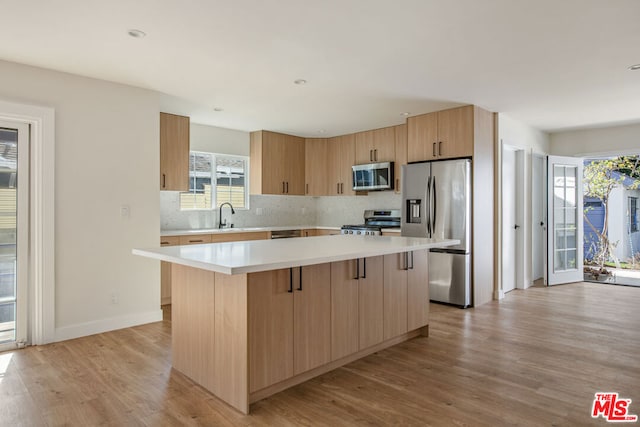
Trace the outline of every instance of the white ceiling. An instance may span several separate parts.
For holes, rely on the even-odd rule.
[[[546,131],[640,121],[640,71],[630,72],[627,67],[640,62],[640,1],[636,0],[254,0],[100,0],[25,0],[2,2],[3,21],[0,27],[0,59],[29,64],[156,90],[173,96],[164,98],[163,108],[191,115],[194,122],[244,130],[267,129],[307,136],[327,136],[402,123],[401,111],[418,114],[470,102],[500,112]],[[142,29],[148,36],[140,40],[127,36],[127,29]],[[304,87],[292,84],[299,77],[308,81]]]

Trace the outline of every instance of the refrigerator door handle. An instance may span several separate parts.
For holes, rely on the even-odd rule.
[[[433,203],[433,208],[432,225],[431,227],[433,231],[433,234],[435,234],[436,221],[437,205],[436,181],[436,179],[435,175],[432,180],[433,188],[432,193]]]
[[[427,182],[426,191],[425,210],[427,229],[427,237],[431,238],[431,220],[430,216],[431,208],[431,176],[429,176]]]

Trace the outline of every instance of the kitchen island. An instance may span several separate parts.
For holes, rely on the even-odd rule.
[[[389,236],[356,236],[339,235],[289,239],[222,243],[132,250],[134,254],[172,263],[172,366],[243,413],[249,413],[249,404],[374,352],[428,332],[428,249],[456,245],[459,241]]]

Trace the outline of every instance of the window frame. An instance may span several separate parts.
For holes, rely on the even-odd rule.
[[[629,233],[634,233],[640,231],[640,227],[638,223],[638,197],[632,196],[627,196],[628,202],[629,227]],[[635,205],[632,211],[632,204]]]
[[[250,160],[249,156],[231,154],[217,153],[198,150],[189,150],[189,160],[191,157],[192,153],[207,155],[211,156],[211,193],[212,206],[207,208],[183,208],[181,199],[179,201],[179,207],[181,212],[209,211],[218,210],[217,183],[218,178],[216,169],[217,165],[217,159],[220,157],[229,158],[237,160],[242,160],[244,163],[244,179],[245,183],[244,188],[244,207],[238,207],[234,206],[234,210],[249,210],[250,196]],[[194,192],[188,191],[186,192],[180,192],[179,198],[181,198],[182,194],[194,194]],[[189,173],[191,176],[191,162],[189,162]],[[191,187],[192,178],[193,177],[189,176],[189,184]]]

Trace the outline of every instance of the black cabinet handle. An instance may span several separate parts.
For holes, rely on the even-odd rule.
[[[301,291],[303,290],[302,285],[302,266],[300,266],[299,269],[299,286],[298,290]]]
[[[440,141],[438,147],[438,155],[441,156],[442,154],[441,149],[442,145],[442,141]]]
[[[373,161],[373,150],[370,150],[370,161]]]
[[[432,153],[433,157],[436,157],[436,142],[433,143]]]
[[[289,191],[289,184],[290,183],[286,182],[286,192],[288,195]]]
[[[344,194],[344,184],[342,183],[340,183],[340,193],[343,194]]]
[[[409,263],[408,256],[408,252],[405,252],[404,255],[404,263],[405,267],[401,268],[404,270],[409,270]]]
[[[366,258],[363,258],[363,275],[360,277],[363,279],[367,278],[366,277]]]
[[[413,270],[414,268],[414,264],[413,251],[411,251],[410,254],[411,264],[409,269]]]
[[[166,174],[163,173],[162,176],[162,188],[166,188]]]
[[[377,149],[374,149],[374,160],[377,161],[378,161],[377,153]]]
[[[306,187],[305,193],[308,194],[309,192],[309,185],[307,182]]]
[[[340,183],[337,183],[337,194],[340,194]]]
[[[356,280],[360,278],[360,271],[359,267],[360,265],[359,260],[360,259],[356,258],[356,275],[354,279]]]
[[[289,284],[289,288],[288,293],[293,293],[293,270],[292,268],[288,269],[290,270],[289,279],[290,283]]]

